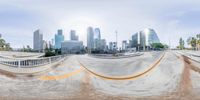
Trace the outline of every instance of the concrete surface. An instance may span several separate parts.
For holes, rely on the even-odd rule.
[[[6,76],[3,72],[0,76],[0,95],[1,99],[16,100],[14,99],[23,100],[34,100],[36,99],[41,100],[45,99],[56,100],[60,99],[71,100],[129,100],[140,99],[163,100],[161,99],[170,100],[177,100],[200,99],[198,94],[200,93],[200,85],[198,84],[200,80],[200,76],[198,67],[200,64],[184,57],[180,54],[174,51],[167,51],[161,61],[159,61],[153,69],[147,73],[139,77],[125,80],[117,80],[107,79],[99,77],[94,74],[87,71],[82,65],[83,65],[95,73],[108,76],[115,77],[127,76],[141,72],[148,68],[160,58],[163,54],[163,52],[147,52],[142,56],[126,58],[118,59],[101,59],[90,57],[86,55],[79,55],[71,56],[67,59],[61,64],[54,69],[46,73],[39,75],[28,77],[14,77],[7,75]]]

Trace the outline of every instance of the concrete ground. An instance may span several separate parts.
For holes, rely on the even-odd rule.
[[[0,58],[4,58],[15,59],[27,59],[36,58],[40,57],[44,55],[44,53],[36,53],[24,52],[20,52],[6,51],[0,51]]]
[[[54,69],[48,72],[38,76],[39,75],[28,77],[14,77],[7,75],[6,76],[3,72],[0,76],[0,98],[4,100],[32,100],[42,100],[46,99],[53,100],[63,99],[68,100],[127,100],[142,99],[159,100],[163,99],[168,100],[185,100],[192,99],[190,100],[200,99],[199,92],[200,94],[200,87],[199,83],[200,79],[200,71],[199,69],[200,63],[191,60],[174,51],[167,51],[165,52],[145,52],[144,55],[134,57],[118,59],[100,59],[92,57],[85,55],[77,55],[71,56],[58,66]]]

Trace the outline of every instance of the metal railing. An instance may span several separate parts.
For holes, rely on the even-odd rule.
[[[41,66],[53,63],[61,60],[65,58],[67,56],[65,55],[61,55],[57,56],[49,57],[41,58],[27,59],[23,60],[19,60],[15,59],[16,60],[10,59],[0,58],[0,64],[1,64],[13,67],[20,68],[29,68],[34,67]]]

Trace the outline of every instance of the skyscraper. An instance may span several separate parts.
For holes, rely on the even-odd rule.
[[[128,44],[126,40],[122,41],[122,50],[127,50]]]
[[[96,39],[100,40],[101,39],[101,35],[100,30],[99,28],[95,28],[94,33],[94,39]]]
[[[139,43],[139,35],[140,34],[136,33],[132,35],[132,42],[131,40],[132,44],[131,42],[131,47],[137,47]]]
[[[94,49],[99,50],[101,49],[101,36],[100,29],[99,28],[95,28],[94,31]]]
[[[144,29],[144,30],[140,32],[140,39],[141,45],[142,45],[145,46],[143,45],[147,46],[151,46],[151,44],[156,43],[160,43],[160,41],[155,31],[152,29],[146,28],[148,29]]]
[[[132,40],[130,42],[130,47],[133,48],[141,49],[145,50],[151,48],[151,44],[156,43],[160,43],[160,41],[155,31],[152,29],[146,28],[148,29],[144,29],[144,30],[139,32],[132,35]]]
[[[76,31],[75,30],[71,30],[70,33],[70,40],[73,40],[78,41],[79,39],[77,38],[80,38],[76,35]]]
[[[43,47],[43,35],[41,31],[42,30],[37,29],[39,30],[37,30],[32,34],[34,34],[33,41],[33,49],[37,51],[42,51]]]
[[[57,32],[57,34],[55,34],[55,49],[60,49],[61,47],[61,42],[65,41],[64,40],[64,37],[63,32],[60,28]]]
[[[89,50],[94,49],[94,32],[92,27],[88,27],[87,32],[87,47]]]

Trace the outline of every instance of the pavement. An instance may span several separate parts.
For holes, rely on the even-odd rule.
[[[186,50],[180,50],[176,51],[176,52],[181,54],[195,61],[200,63],[200,51],[196,51]]]
[[[77,55],[71,56],[62,63],[55,68],[47,72],[40,75],[29,77],[14,77],[1,73],[0,78],[0,98],[10,100],[42,100],[46,99],[51,100],[56,100],[60,99],[69,100],[128,100],[140,99],[161,100],[163,99],[168,100],[185,100],[192,99],[190,100],[200,99],[199,92],[200,94],[200,85],[198,84],[200,80],[200,71],[198,67],[200,63],[196,62],[185,57],[175,51],[167,51],[163,52],[145,52],[143,55],[135,57],[116,59],[100,59],[92,57],[85,55]],[[132,77],[127,79],[125,78],[131,76],[138,76],[136,77]],[[100,77],[102,76],[111,77],[111,78]],[[115,78],[123,78],[117,80]]]
[[[45,55],[43,54],[45,53],[36,53],[24,52],[20,52],[6,51],[0,51],[0,56],[1,58],[16,59],[26,59],[37,58]]]

